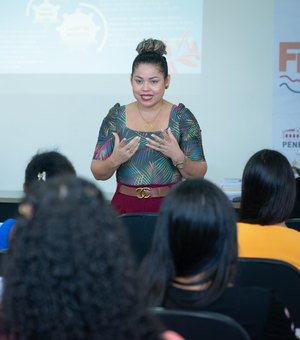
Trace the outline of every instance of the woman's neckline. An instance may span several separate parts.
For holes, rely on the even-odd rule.
[[[177,277],[173,279],[171,283],[173,287],[184,290],[195,291],[203,291],[207,290],[210,286],[211,285],[211,281],[201,282],[203,277],[203,273],[201,273],[196,275],[188,277]]]
[[[176,106],[175,104],[171,104],[171,105],[168,122],[167,126],[159,130],[148,131],[140,130],[135,130],[129,127],[128,127],[126,119],[126,106],[128,105],[123,105],[123,109],[125,125],[127,129],[133,132],[144,134],[150,134],[150,135],[154,133],[159,133],[163,130],[169,129],[172,118],[174,110],[174,109]]]

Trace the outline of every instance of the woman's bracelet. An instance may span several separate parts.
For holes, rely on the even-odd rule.
[[[176,168],[181,169],[183,169],[185,166],[187,162],[187,158],[185,155],[183,161],[176,163],[173,162],[173,164]]]

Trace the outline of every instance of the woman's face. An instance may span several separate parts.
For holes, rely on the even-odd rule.
[[[139,64],[132,75],[131,79],[131,83],[134,97],[141,105],[150,107],[160,102],[163,97],[165,91],[165,87],[169,84],[170,77],[169,76],[165,79],[163,74],[160,70],[158,66],[150,64]]]

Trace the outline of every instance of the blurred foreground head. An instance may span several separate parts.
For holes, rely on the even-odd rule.
[[[22,217],[18,220],[8,256],[5,272],[5,288],[3,297],[2,310],[7,328],[21,339],[121,339],[158,339],[158,334],[151,320],[145,315],[136,295],[135,280],[133,265],[126,238],[115,215],[97,187],[89,182],[74,176],[52,178],[43,185],[34,184],[30,187],[21,206]]]

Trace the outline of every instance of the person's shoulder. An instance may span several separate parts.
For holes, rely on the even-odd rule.
[[[283,232],[288,234],[292,237],[294,237],[298,240],[299,239],[300,241],[300,231],[296,229],[287,227],[281,227],[283,228]]]
[[[2,224],[0,228],[4,228],[13,226],[16,222],[17,221],[13,218],[8,218],[10,219],[5,220]]]
[[[226,289],[224,293],[226,295],[229,297],[235,297],[237,300],[246,299],[250,301],[256,301],[256,299],[260,299],[262,301],[266,301],[264,302],[271,301],[272,297],[273,294],[271,289],[261,287],[251,286],[239,287],[241,286],[234,286]]]
[[[239,313],[237,317],[242,325],[244,325],[247,330],[246,324],[254,324],[257,332],[269,335],[274,333],[274,329],[273,327],[281,329],[282,336],[278,336],[278,339],[295,339],[291,328],[292,324],[285,313],[285,306],[272,289],[260,287],[240,287],[236,286],[227,288],[223,295],[225,296],[225,305],[230,306],[230,308],[238,308],[235,310]],[[261,338],[274,338],[268,336],[258,337]]]
[[[260,310],[262,314],[266,314],[272,302],[273,298],[273,293],[271,289],[260,287],[249,286],[244,287],[234,286],[235,287],[230,287],[225,290],[223,294],[221,299],[225,305],[232,305],[239,306],[243,309],[246,306],[253,311]]]
[[[286,235],[294,236],[296,239],[300,238],[300,232],[297,230],[292,228],[288,228],[285,226],[279,225],[273,224],[275,225],[262,225],[253,223],[241,222],[237,222],[237,225],[238,231],[242,232],[242,231],[246,230],[248,231],[266,233],[274,235],[274,237],[277,235],[282,235],[283,237]]]
[[[272,237],[281,241],[285,239],[289,239],[294,244],[299,244],[300,240],[300,233],[298,230],[284,226],[280,225],[272,225],[270,226],[265,226],[265,234],[268,230],[270,235],[272,234]]]
[[[173,110],[177,113],[181,113],[190,112],[190,110],[182,103],[178,103],[180,104],[172,104],[172,110]]]
[[[106,118],[113,119],[119,116],[125,112],[125,105],[121,105],[120,103],[116,103],[110,108],[108,113],[106,117]]]
[[[234,286],[226,288],[220,297],[215,301],[211,304],[210,309],[214,311],[223,311],[223,313],[228,315],[236,319],[243,324],[250,321],[252,323],[261,324],[266,318],[268,314],[270,307],[272,303],[272,297],[271,290],[266,288],[256,287],[246,287]],[[264,326],[258,327],[260,328]]]
[[[270,225],[266,226],[254,223],[252,223],[240,221],[240,222],[237,223],[237,227],[239,231],[247,230],[249,232],[260,232],[258,231],[265,232],[269,232],[273,226]]]
[[[254,228],[261,228],[262,226],[257,224],[253,224],[246,222],[239,221],[238,223],[237,221],[237,227],[240,228],[244,229],[245,228],[253,228],[254,231]]]
[[[174,104],[172,104],[172,113],[176,115],[177,119],[185,121],[189,120],[193,120],[195,119],[194,115],[190,110],[190,109],[186,107],[183,103],[179,103],[178,105]]]
[[[3,222],[0,228],[0,250],[2,251],[7,249],[9,244],[9,237],[12,230],[16,222],[16,220],[12,218],[9,218]]]
[[[125,105],[121,105],[120,103],[117,103],[113,105],[109,110],[109,111],[108,115],[112,116],[116,116],[123,112],[125,108]]]

